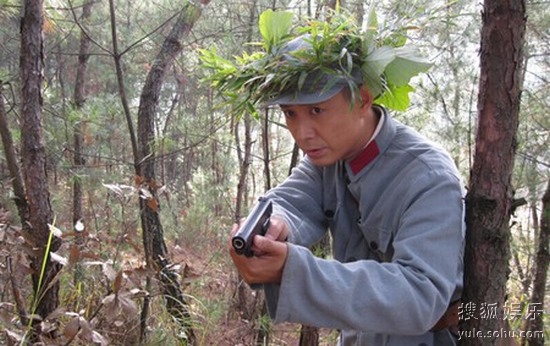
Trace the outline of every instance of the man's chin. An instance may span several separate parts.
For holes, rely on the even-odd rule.
[[[309,157],[310,162],[314,165],[318,167],[324,167],[332,165],[337,162],[335,161],[337,160],[326,158],[313,158]]]

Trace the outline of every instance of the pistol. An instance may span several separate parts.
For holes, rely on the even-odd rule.
[[[251,258],[254,254],[252,250],[253,239],[256,234],[265,235],[270,223],[270,218],[272,211],[272,202],[264,197],[260,197],[257,203],[251,212],[242,224],[240,228],[232,238],[232,245],[238,255],[244,255]]]

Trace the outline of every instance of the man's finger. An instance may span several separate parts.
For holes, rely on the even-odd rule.
[[[241,224],[235,223],[232,228],[230,235],[232,237],[236,234],[240,226],[240,225]]]

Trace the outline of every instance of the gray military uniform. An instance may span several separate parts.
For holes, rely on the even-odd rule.
[[[290,230],[288,253],[280,285],[265,285],[266,298],[270,314],[275,322],[292,322],[341,330],[340,345],[453,345],[455,341],[447,329],[432,333],[433,327],[451,303],[460,297],[462,288],[464,237],[464,209],[462,184],[454,163],[444,151],[411,129],[393,119],[380,107],[381,119],[376,135],[360,155],[351,160],[324,167],[316,167],[305,157],[287,180],[266,195],[275,203],[274,213],[284,218]],[[333,259],[323,259],[314,256],[308,248],[321,238],[329,229],[333,240]]]

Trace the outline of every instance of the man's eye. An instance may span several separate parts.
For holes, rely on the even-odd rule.
[[[283,113],[285,116],[285,117],[289,118],[287,117],[293,117],[295,113],[293,111],[289,110],[284,110]]]
[[[311,110],[311,113],[315,115],[321,114],[323,110],[321,108],[317,107],[313,107]]]

